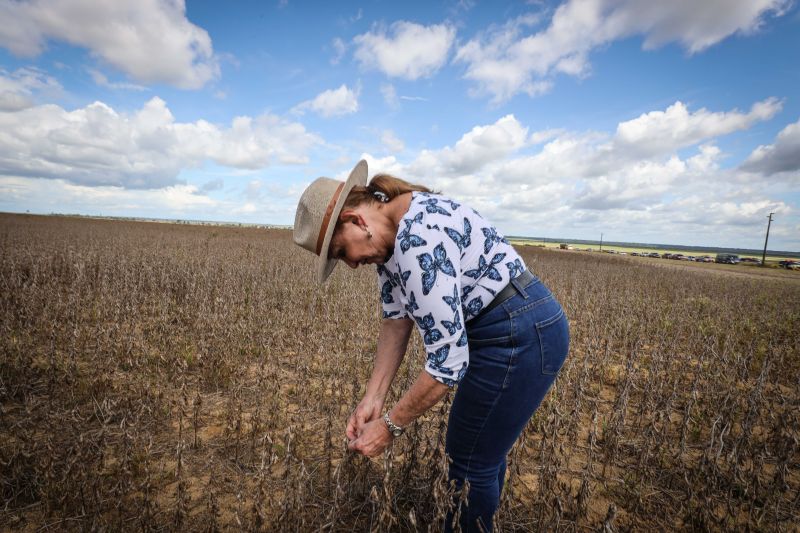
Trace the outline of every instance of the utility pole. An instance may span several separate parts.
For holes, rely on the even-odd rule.
[[[602,231],[601,233],[600,243],[600,247],[599,249],[601,253],[602,251],[603,235]]]
[[[768,225],[762,257],[762,261],[761,266],[764,267],[765,265],[765,259],[769,234],[770,224],[771,226],[772,217],[774,213],[772,211],[768,216]]]

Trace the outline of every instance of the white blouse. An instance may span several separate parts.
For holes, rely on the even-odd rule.
[[[477,316],[512,279],[525,271],[526,267],[522,259],[504,237],[485,219],[474,210],[440,195],[418,192],[413,192],[410,206],[399,226],[393,254],[385,264],[377,266],[384,319],[412,318],[420,330],[427,352],[426,371],[438,381],[452,387],[464,377],[469,363],[469,349],[464,323]]]

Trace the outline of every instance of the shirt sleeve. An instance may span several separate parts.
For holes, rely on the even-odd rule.
[[[398,280],[395,279],[387,269],[380,265],[378,265],[377,269],[379,285],[381,293],[382,319],[398,319],[407,318],[407,314],[401,300],[401,291]]]
[[[464,376],[468,367],[469,353],[466,331],[462,322],[460,250],[454,241],[438,228],[425,230],[426,225],[420,224],[414,228],[421,238],[417,241],[425,243],[418,246],[411,246],[397,258],[402,271],[410,271],[409,275],[405,276],[404,285],[407,300],[406,309],[416,323],[424,342],[427,358],[425,369],[436,380],[451,387],[455,386]]]

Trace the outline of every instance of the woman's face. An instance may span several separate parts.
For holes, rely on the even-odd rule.
[[[391,252],[382,242],[379,233],[374,225],[367,225],[363,217],[355,216],[351,218],[346,217],[336,230],[332,238],[328,257],[340,259],[353,269],[364,264],[383,264]]]

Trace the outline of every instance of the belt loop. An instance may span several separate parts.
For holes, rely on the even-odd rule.
[[[510,281],[512,285],[523,298],[524,299],[528,299],[528,295],[524,289],[521,285],[518,279],[519,278],[515,278]]]

